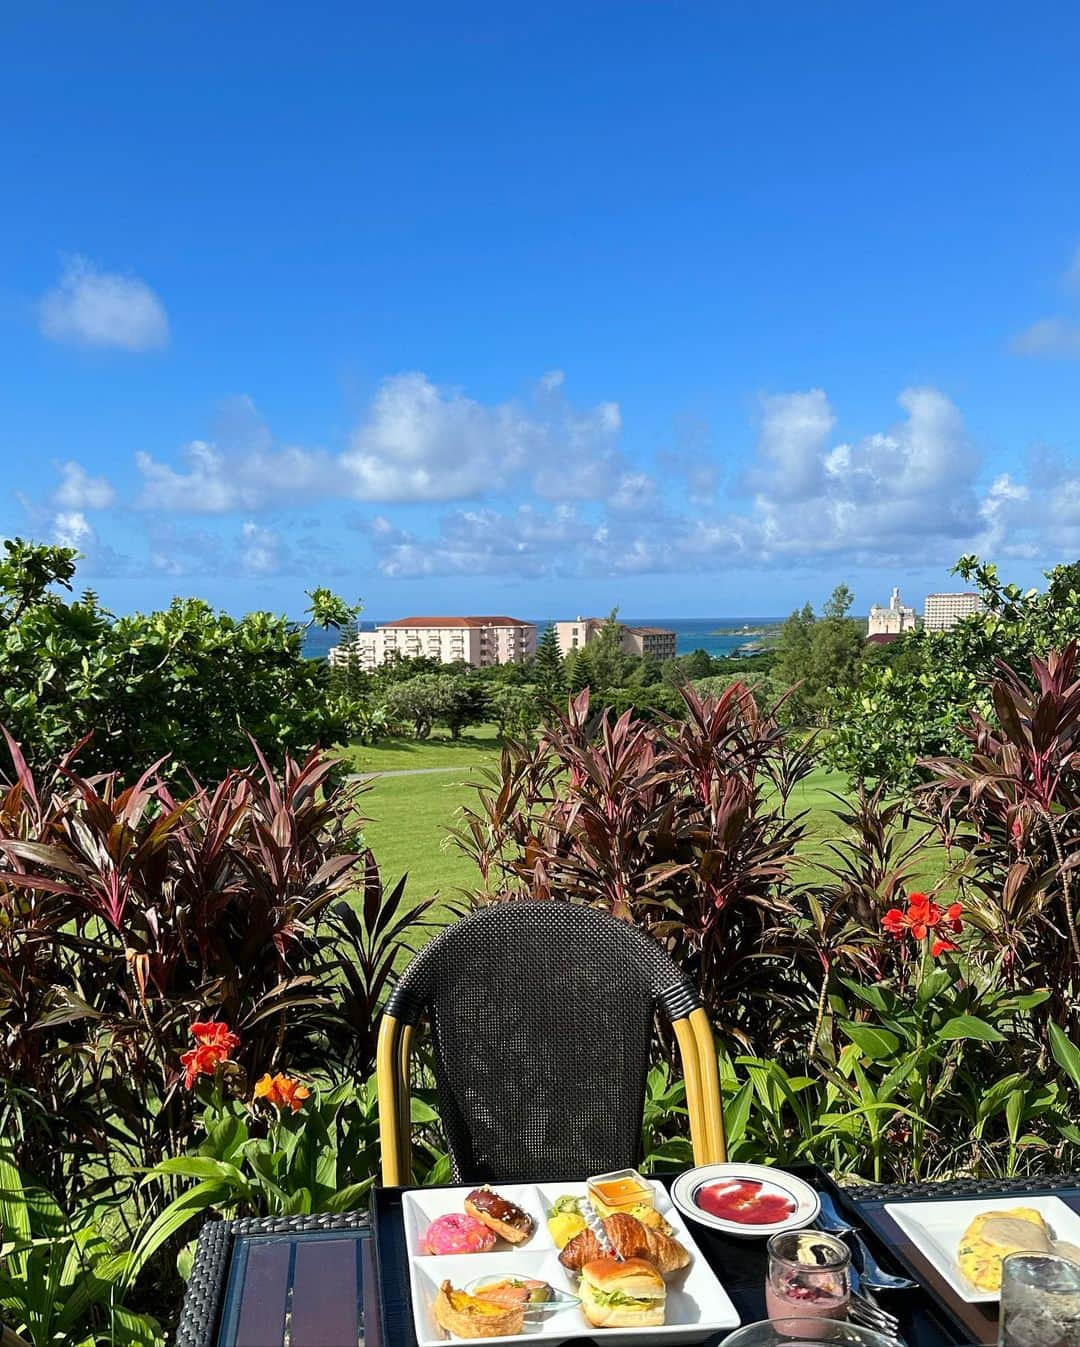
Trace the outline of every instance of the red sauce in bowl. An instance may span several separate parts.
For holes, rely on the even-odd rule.
[[[695,1195],[695,1200],[702,1210],[717,1218],[741,1224],[762,1225],[778,1223],[784,1220],[796,1210],[796,1204],[788,1194],[775,1189],[770,1189],[760,1182],[749,1180],[724,1180],[701,1187]]]

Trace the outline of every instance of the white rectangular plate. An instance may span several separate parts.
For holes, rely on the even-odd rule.
[[[1080,1216],[1057,1197],[1017,1195],[1013,1197],[944,1201],[886,1203],[885,1210],[923,1255],[932,1263],[962,1300],[968,1303],[991,1303],[1000,1300],[1000,1292],[979,1290],[961,1272],[956,1253],[961,1238],[975,1216],[988,1211],[1004,1212],[1021,1206],[1038,1210],[1051,1228],[1054,1238],[1080,1244]]]
[[[420,1254],[420,1241],[430,1221],[441,1214],[464,1211],[464,1199],[473,1188],[414,1190],[403,1194],[403,1214],[409,1265],[415,1332],[420,1347],[433,1347],[451,1340],[436,1324],[431,1309],[441,1281],[448,1278],[459,1290],[480,1276],[515,1275],[540,1278],[559,1289],[577,1294],[577,1277],[562,1268],[545,1222],[556,1199],[565,1194],[585,1196],[585,1183],[569,1182],[538,1185],[492,1185],[498,1192],[527,1211],[538,1224],[533,1237],[516,1247],[502,1241],[493,1252],[487,1254],[432,1256]],[[660,1328],[602,1329],[591,1328],[579,1307],[572,1307],[551,1316],[540,1325],[526,1325],[523,1334],[481,1340],[488,1343],[509,1345],[526,1341],[555,1345],[585,1335],[594,1335],[612,1347],[638,1347],[642,1344],[696,1343],[718,1330],[738,1327],[740,1319],[728,1295],[708,1265],[661,1184],[653,1182],[657,1206],[691,1256],[690,1266],[665,1278],[667,1288],[666,1323]]]

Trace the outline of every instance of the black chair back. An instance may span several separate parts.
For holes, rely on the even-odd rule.
[[[644,1095],[657,1003],[672,1017],[685,1015],[701,1003],[690,983],[652,937],[600,910],[562,901],[515,901],[488,905],[446,929],[412,960],[389,998],[386,1013],[410,1025],[427,1015],[433,1040],[437,1090],[455,1179],[462,1182],[531,1180],[601,1172],[638,1163]]]

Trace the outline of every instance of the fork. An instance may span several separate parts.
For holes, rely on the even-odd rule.
[[[867,1297],[853,1288],[850,1295],[848,1310],[848,1319],[858,1325],[875,1331],[898,1342],[902,1342],[899,1331],[899,1319],[883,1310]]]

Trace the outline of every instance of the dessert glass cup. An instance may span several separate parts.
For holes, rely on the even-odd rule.
[[[840,1239],[819,1231],[802,1229],[774,1234],[767,1243],[768,1264],[765,1292],[767,1312],[770,1320],[805,1319],[845,1320],[850,1296],[850,1251]]]

